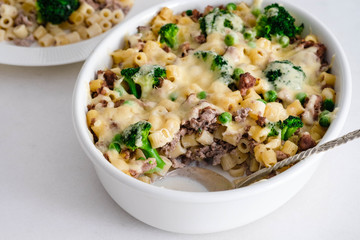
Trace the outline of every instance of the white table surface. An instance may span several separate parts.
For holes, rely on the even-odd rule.
[[[0,65],[0,104],[1,108],[0,129],[0,150],[1,154],[0,169],[0,239],[163,239],[293,239],[360,239],[360,189],[359,184],[360,156],[360,141],[355,141],[323,155],[326,159],[314,176],[297,195],[275,212],[253,223],[230,231],[208,235],[184,235],[165,232],[146,225],[130,216],[115,203],[105,191],[100,183],[90,162],[81,149],[74,133],[71,116],[71,103],[73,86],[82,63],[62,66],[35,68]],[[359,15],[360,1],[350,0],[291,0],[294,4],[299,5],[322,20],[335,33],[342,44],[350,62],[353,78],[353,93],[351,111],[343,131],[345,133],[359,128],[360,110],[360,99],[356,90],[360,90],[360,71],[359,32],[360,20]],[[137,0],[144,2],[143,7],[159,1],[149,1]]]

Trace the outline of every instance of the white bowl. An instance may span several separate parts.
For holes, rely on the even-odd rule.
[[[75,43],[61,46],[43,47],[36,45],[28,47],[17,46],[10,42],[4,41],[0,42],[0,64],[5,64],[19,66],[50,66],[67,64],[82,61],[86,59],[97,45],[101,42],[101,40],[107,36],[115,27],[114,28],[104,33],[92,38]],[[141,11],[143,0],[137,0],[131,9],[124,19],[130,18]],[[124,22],[120,22],[117,26],[122,24]]]
[[[138,25],[146,25],[157,12],[164,6],[171,8],[176,14],[188,9],[203,9],[208,5],[218,5],[230,2],[221,0],[209,0],[205,2],[201,0],[194,0],[190,1],[177,1],[165,2],[155,6],[137,15],[118,27],[101,42],[86,61],[78,77],[74,92],[73,103],[73,114],[75,129],[82,147],[93,163],[99,178],[109,194],[123,209],[136,218],[154,227],[173,232],[195,234],[216,232],[230,229],[247,224],[270,213],[282,205],[298,192],[310,178],[320,164],[320,155],[310,157],[277,176],[271,179],[245,188],[220,192],[190,192],[178,191],[161,188],[144,183],[121,172],[108,162],[94,145],[86,123],[86,117],[88,94],[88,82],[93,79],[95,71],[111,66],[111,60],[110,53],[120,47],[125,35],[135,33]],[[265,1],[264,6],[270,3],[277,2],[284,5],[295,17],[300,22],[305,22],[305,32],[311,29],[328,48],[329,60],[334,54],[336,57],[331,71],[339,77],[336,83],[338,113],[337,117],[333,122],[321,142],[328,141],[338,136],[347,116],[350,104],[351,92],[351,79],[349,66],[341,46],[332,33],[318,20],[300,8],[281,1]]]

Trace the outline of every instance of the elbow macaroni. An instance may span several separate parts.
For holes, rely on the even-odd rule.
[[[336,76],[327,72],[321,72],[320,60],[313,49],[302,47],[301,41],[292,43],[287,47],[281,48],[277,39],[255,38],[251,44],[243,37],[242,33],[231,29],[224,32],[214,31],[202,37],[199,22],[192,17],[185,14],[174,14],[170,8],[163,8],[152,20],[149,25],[139,27],[137,33],[126,38],[125,47],[111,53],[113,62],[112,69],[99,71],[96,78],[89,83],[90,102],[87,114],[87,124],[94,137],[97,147],[109,156],[110,162],[119,169],[146,182],[166,173],[170,167],[176,168],[195,162],[219,165],[233,177],[243,177],[266,167],[270,167],[288,156],[293,156],[304,148],[303,133],[307,132],[315,142],[321,139],[327,130],[318,123],[322,103],[315,103],[316,99],[330,99],[336,102],[336,93],[334,89]],[[151,147],[158,152],[165,163],[165,167],[157,172],[142,172],[139,166],[145,167],[153,158],[142,154],[138,148],[135,153],[123,145],[115,153],[113,149],[106,149],[113,141],[114,136],[138,121],[145,121],[151,124],[148,137]],[[78,16],[84,16],[84,22],[92,25],[88,27],[76,26],[78,34],[73,36],[58,34],[55,38],[56,44],[78,41],[85,35],[94,36],[110,28],[111,24],[124,17],[122,10],[111,12],[108,8],[97,12],[85,3],[71,17],[72,24],[76,25]],[[301,89],[276,88],[264,73],[269,61],[291,60],[302,68],[312,79],[304,83]],[[159,31],[162,26],[172,23],[178,26],[177,45],[170,47],[161,38]],[[236,10],[230,10],[242,19],[246,27],[254,26],[256,20],[251,12],[251,7],[243,3],[238,3]],[[288,136],[284,121],[293,118],[303,119],[309,116],[313,118],[314,124],[305,126]],[[37,27],[35,38],[44,39],[44,44],[53,41],[50,34],[54,28]],[[237,38],[232,47],[225,44],[225,34],[233,34]],[[312,34],[305,37],[303,41],[319,42],[316,36]],[[240,68],[246,75],[235,76],[235,68]],[[219,67],[214,59],[225,62],[227,67]],[[268,96],[270,89],[277,93],[274,99]],[[155,69],[161,70],[163,75],[155,77]],[[296,94],[306,93],[307,97],[302,99]],[[134,72],[132,76],[126,75],[129,70]],[[123,158],[127,154],[129,159]]]
[[[28,46],[34,42],[34,38],[41,47],[66,45],[88,39],[107,31],[124,19],[125,14],[123,10],[131,8],[133,4],[133,0],[123,1],[115,0],[108,4],[100,4],[99,8],[95,9],[84,1],[80,1],[79,8],[69,16],[68,20],[57,25],[47,23],[41,24],[36,21],[36,0],[18,1],[8,1],[0,4],[0,41],[14,41],[15,45]],[[28,41],[17,41],[24,39]],[[64,35],[64,37],[59,35]]]

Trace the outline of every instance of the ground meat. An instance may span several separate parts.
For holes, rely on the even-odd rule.
[[[111,120],[110,127],[110,128],[114,130],[118,129],[118,124],[116,122],[112,121]]]
[[[131,155],[131,154],[130,150],[126,149],[124,150],[122,150],[121,153],[124,159],[126,160],[130,159]]]
[[[323,63],[325,58],[326,53],[326,49],[327,50],[325,45],[321,43],[317,43],[316,46],[317,48],[318,46],[318,49],[316,53],[317,57],[318,56],[322,63]]]
[[[182,54],[180,55],[183,57],[187,56],[188,55],[190,50],[191,50],[190,45],[190,43],[186,42],[182,44],[181,44],[179,48],[180,48]]]
[[[186,135],[189,131],[189,130],[183,127],[179,130],[179,131],[174,137],[172,141],[168,143],[161,148],[161,152],[166,156],[169,157],[171,150],[172,152],[179,141],[182,136]]]
[[[324,62],[325,58],[326,50],[327,50],[325,45],[321,43],[316,43],[312,41],[306,41],[303,39],[302,39],[299,44],[299,46],[303,46],[304,49],[311,47],[315,47],[318,48],[316,55],[318,56],[322,63]]]
[[[91,98],[94,98],[98,96],[99,95],[105,95],[106,93],[106,89],[104,89],[104,86],[102,86],[95,91],[97,92],[93,92],[91,96],[93,97]]]
[[[125,101],[124,99],[121,99],[115,102],[114,103],[114,108],[117,108],[121,106]]]
[[[280,161],[285,159],[289,157],[290,155],[285,153],[281,151],[277,151],[279,150],[275,151],[276,155],[277,161]]]
[[[176,158],[174,159],[170,159],[172,163],[172,167],[175,168],[182,168],[186,166],[186,164],[184,164],[180,158]]]
[[[95,109],[95,104],[91,104],[87,105],[88,112],[89,111],[93,109]]]
[[[134,42],[132,46],[129,40],[128,43],[130,47],[130,44],[132,48],[136,48],[137,49],[141,52],[143,51],[145,44],[146,43],[141,40],[139,38],[138,40],[135,44]]]
[[[254,148],[258,145],[260,144],[258,142],[254,140],[249,136],[248,139],[249,137],[249,143],[250,151],[253,155],[254,153]]]
[[[88,4],[92,7],[95,9],[93,10],[98,10],[100,8],[100,4],[95,0],[80,0],[80,2],[84,2]]]
[[[157,163],[156,164],[156,159],[154,158],[150,158],[146,160],[145,160],[143,165],[142,166],[142,173],[144,173],[156,167]]]
[[[113,72],[110,70],[106,70],[103,76],[107,86],[108,86],[108,88],[112,90],[114,87],[114,83],[117,78],[117,75]]]
[[[304,151],[315,146],[316,146],[316,142],[312,139],[310,134],[308,132],[304,132],[306,133],[303,133],[299,140],[298,146],[299,144],[299,149],[300,151]]]
[[[196,9],[195,8],[192,12],[192,14],[191,18],[194,22],[198,22],[199,18],[202,17],[202,14]]]
[[[112,11],[116,10],[117,9],[122,9],[125,15],[126,14],[127,14],[129,10],[128,7],[123,7],[119,1],[117,0],[80,0],[80,2],[84,2],[88,4],[96,10],[98,10],[106,8],[111,10]]]
[[[23,46],[28,47],[32,45],[35,41],[34,37],[31,33],[29,36],[23,39],[21,39],[17,38],[13,40],[14,44],[18,46]]]
[[[247,117],[250,110],[250,108],[242,108],[238,110],[237,110],[235,114],[234,120],[237,122],[241,122],[245,121]]]
[[[256,123],[261,127],[265,127],[266,123],[266,117],[261,117],[263,116],[258,115],[258,120],[257,118]]]
[[[192,160],[190,155],[188,158],[185,154],[173,159],[169,159],[171,160],[173,165],[171,166],[174,168],[182,168],[186,166],[192,165],[193,166],[199,166],[199,162],[195,161]]]
[[[204,15],[206,15],[212,11],[213,11],[214,7],[209,5],[204,9]]]
[[[192,159],[192,160],[203,161],[203,160],[213,165],[217,165],[220,164],[221,158],[223,155],[227,153],[232,151],[236,147],[224,141],[218,139],[214,139],[214,142],[210,145],[202,146],[188,149],[187,154],[186,152],[186,157]]]
[[[197,9],[193,9],[192,12],[193,13],[189,16],[194,22],[198,22],[199,18],[203,16],[202,15]],[[183,16],[187,16],[187,12],[186,14],[187,11],[184,11],[180,14]]]
[[[96,70],[95,79],[96,79],[100,78],[104,72],[103,70],[98,70],[97,72]]]
[[[143,33],[147,32],[151,31],[151,27],[147,26],[138,26],[137,29],[138,33],[140,33],[145,34]]]
[[[121,7],[122,10],[125,15],[127,15],[131,9],[130,7]]]
[[[108,104],[108,102],[107,101],[103,99],[104,100],[100,100],[99,102],[103,108],[106,108]]]
[[[136,178],[140,175],[137,171],[133,169],[129,169],[129,172],[131,176]]]
[[[248,89],[254,86],[256,82],[256,78],[252,76],[249,72],[247,72],[245,73],[240,75],[239,84],[238,88],[240,89],[240,92],[242,96],[245,96],[247,92]]]
[[[194,36],[194,40],[198,43],[201,44],[206,42],[206,38],[204,34],[201,34],[195,37]]]
[[[112,11],[113,11],[120,8],[122,9],[122,6],[118,0],[105,0],[104,6],[100,6],[103,8],[106,8],[111,10]]]
[[[162,48],[165,52],[169,53],[171,50],[171,48],[167,46],[165,46]]]
[[[209,126],[217,122],[217,115],[216,110],[215,110],[210,107],[205,107],[207,108],[200,109],[199,112],[199,117],[195,119],[196,118],[193,118],[188,121],[184,124],[186,128],[191,129],[193,129],[197,131],[198,129],[207,130],[208,130]]]
[[[15,19],[14,22],[14,26],[22,25],[23,24],[28,27],[28,26],[32,26],[35,21],[35,16],[29,15],[31,16],[25,16],[23,12],[19,12],[19,13]]]

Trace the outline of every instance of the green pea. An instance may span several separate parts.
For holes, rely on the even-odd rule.
[[[268,104],[266,103],[268,102],[263,99],[257,99],[257,101],[260,101],[264,103],[264,104]]]
[[[170,94],[169,97],[171,101],[174,101],[178,98],[178,94],[175,92],[174,92]]]
[[[319,117],[319,122],[320,126],[325,127],[329,127],[331,122],[330,113],[328,110],[326,110],[322,112]]]
[[[280,45],[284,48],[288,46],[290,42],[290,41],[289,37],[285,36],[281,36],[283,37],[280,37],[279,41]]]
[[[220,123],[225,124],[226,124],[232,121],[232,114],[228,112],[223,112],[225,113],[220,114],[218,118],[220,122]]]
[[[229,11],[234,10],[236,10],[237,7],[235,3],[230,3],[226,5],[226,9]]]
[[[185,12],[187,16],[192,16],[193,15],[193,11],[192,10],[188,10]]]
[[[306,97],[307,99],[307,94],[303,92],[298,93],[296,95],[296,99],[298,99],[301,103],[303,105],[305,101]]]
[[[234,37],[230,34],[228,34],[227,36],[226,34],[224,41],[227,46],[231,46],[234,45],[235,41]]]
[[[271,91],[267,91],[264,95],[264,99],[268,102],[275,102],[277,98],[277,92],[273,90],[269,90]]]
[[[244,73],[244,70],[240,68],[235,68],[232,76],[234,78],[232,79],[238,80],[240,79],[240,75]]]
[[[331,99],[325,99],[323,105],[324,109],[329,111],[332,112],[334,110],[335,106],[334,101]]]
[[[204,91],[200,91],[202,92],[197,93],[197,97],[200,99],[205,99],[207,97],[207,93]]]
[[[256,32],[250,29],[246,29],[243,34],[244,38],[245,39],[249,41],[250,41],[254,40],[256,36]]]

